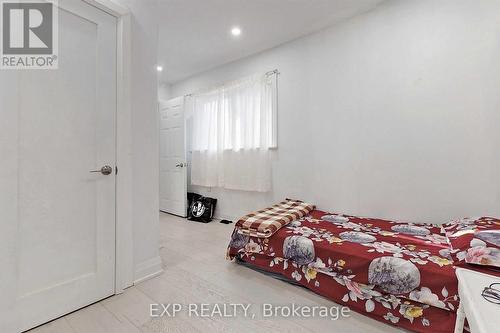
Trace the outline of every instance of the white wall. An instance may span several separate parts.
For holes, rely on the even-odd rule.
[[[159,187],[158,124],[157,102],[158,98],[158,88],[156,67],[157,59],[158,33],[158,2],[154,0],[115,0],[131,10],[131,51],[131,125],[132,139],[131,146],[132,168],[132,187],[131,210],[133,222],[134,280],[138,280],[161,269],[161,261],[159,255],[159,203],[158,199]]]
[[[158,87],[158,96],[159,100],[166,100],[170,99],[171,96],[170,91],[170,85],[165,83],[161,83]]]
[[[488,214],[500,217],[500,1],[440,0],[388,1],[374,10],[328,29],[243,60],[226,65],[170,86],[170,96],[175,97],[218,83],[277,68],[281,71],[279,86],[279,147],[273,167],[273,191],[268,194],[250,193],[193,187],[195,191],[217,197],[219,201],[218,215],[236,217],[288,196],[316,203],[319,208],[362,215],[430,222],[444,222],[459,216]]]

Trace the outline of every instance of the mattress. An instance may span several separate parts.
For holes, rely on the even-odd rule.
[[[278,274],[353,310],[389,324],[418,332],[453,332],[457,309],[459,302],[456,278],[446,239],[440,232],[440,227],[427,224],[417,224],[329,213],[316,210],[309,215],[282,228],[270,238],[259,238],[246,236],[234,231],[228,248],[228,258],[232,259],[236,257],[257,268]]]

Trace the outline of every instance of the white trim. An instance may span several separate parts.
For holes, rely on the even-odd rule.
[[[125,15],[130,14],[130,10],[127,8],[111,0],[82,0],[85,2],[109,14],[118,18]]]
[[[216,220],[220,221],[221,220],[226,220],[233,221],[233,223],[237,223],[235,222],[238,221],[239,218],[234,216],[231,216],[223,214],[217,214],[213,216],[213,219]]]
[[[85,2],[117,18],[117,104],[116,127],[116,160],[118,171],[116,178],[116,217],[115,269],[115,294],[122,293],[124,289],[133,285],[134,281],[133,235],[132,204],[132,189],[131,128],[131,103],[130,99],[131,67],[131,18],[129,9],[111,0],[82,0]]]
[[[157,276],[163,273],[162,262],[161,258],[162,257],[158,256],[147,260],[137,265],[137,267],[134,276],[134,285]]]
[[[117,50],[118,63],[117,74],[117,109],[119,110],[117,118],[117,164],[118,168],[116,198],[116,263],[115,292],[120,293],[126,288],[133,284],[134,265],[133,252],[133,231],[132,208],[132,138],[130,89],[131,83],[131,78],[130,74],[131,64],[131,19],[130,14],[126,14],[118,19],[117,26],[118,35]]]

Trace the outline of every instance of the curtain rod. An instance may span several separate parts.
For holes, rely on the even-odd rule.
[[[279,75],[280,73],[278,69],[274,69],[269,71],[264,74],[266,76]],[[191,97],[196,93],[190,93],[185,95],[183,96],[185,97]],[[214,85],[212,88],[216,88],[225,85],[223,84],[217,84],[219,85]],[[207,90],[211,89],[211,88],[207,88]],[[203,90],[205,90],[204,88]]]
[[[281,74],[280,73],[278,69],[274,69],[274,70],[269,71],[265,73],[266,76],[275,75],[275,74],[277,75]]]

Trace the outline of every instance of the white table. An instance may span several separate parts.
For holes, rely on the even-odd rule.
[[[460,301],[459,307],[457,311],[457,316],[455,328],[455,333],[462,333],[465,317],[466,317],[470,327],[471,333],[485,333],[500,332],[500,306],[489,302],[481,296],[483,289],[493,283],[500,283],[500,278],[493,276],[462,268],[456,268],[456,274],[458,281],[458,285]]]

